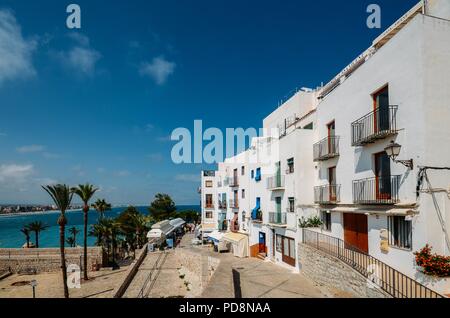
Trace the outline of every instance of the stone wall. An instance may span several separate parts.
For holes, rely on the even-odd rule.
[[[189,250],[187,249],[179,248],[174,250],[181,267],[179,271],[183,276],[189,287],[189,292],[185,297],[195,297],[199,296],[207,285],[219,265],[220,261],[219,259],[213,257],[207,256]]]
[[[349,293],[356,297],[369,298],[389,298],[391,297],[375,285],[369,283],[365,277],[343,262],[320,251],[304,244],[300,243],[298,247],[298,259],[301,273],[314,281],[323,285]]]
[[[27,272],[53,272],[61,269],[60,252],[59,248],[41,248],[37,249],[0,249],[0,270],[9,270],[14,273]],[[82,263],[83,252],[83,248],[65,248],[66,265],[75,264],[81,267]],[[102,251],[101,247],[88,247],[88,268],[90,269],[93,263],[102,264]]]

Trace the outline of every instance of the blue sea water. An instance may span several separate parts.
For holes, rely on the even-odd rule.
[[[25,225],[35,221],[41,221],[50,227],[39,234],[39,247],[59,247],[59,227],[56,222],[59,216],[59,211],[51,211],[49,212],[44,212],[14,215],[0,215],[0,248],[20,248],[26,242],[25,237],[20,230]],[[83,241],[83,213],[79,211],[66,212],[66,217],[68,221],[66,228],[66,236],[68,236],[68,228],[75,226],[81,231],[77,237],[77,245],[82,245]],[[105,213],[105,217],[116,217],[127,207],[114,207],[112,210]],[[94,210],[90,210],[88,218],[88,224],[95,224],[98,220],[98,213]],[[195,205],[177,206],[177,211],[190,210],[200,211],[200,207]],[[88,236],[88,245],[92,247],[95,243],[95,237]],[[148,207],[136,207],[141,213],[148,214]],[[35,242],[34,231],[31,235],[31,242]]]

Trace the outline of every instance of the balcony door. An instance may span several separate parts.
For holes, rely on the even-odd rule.
[[[375,182],[376,200],[390,200],[392,191],[391,186],[391,177],[390,164],[390,160],[386,153],[387,152],[383,152],[375,154]]]
[[[335,148],[335,141],[333,137],[335,136],[335,121],[334,121],[327,125],[328,135],[328,154],[331,154],[336,153]]]
[[[213,206],[213,201],[212,194],[206,194],[206,208],[212,208]]]
[[[390,129],[389,120],[389,90],[388,85],[380,90],[373,94],[374,108],[374,133],[385,131]]]
[[[238,181],[238,169],[234,169],[233,172],[233,185],[237,185],[238,184],[237,179]]]
[[[238,203],[238,196],[239,198],[238,194],[238,190],[235,190],[233,194],[234,196],[233,195],[234,199],[234,208],[237,208],[239,206]]]
[[[329,168],[328,169],[328,173],[329,191],[329,198],[330,202],[335,202],[336,200],[336,167],[331,167]]]
[[[280,187],[281,185],[281,162],[277,162],[276,165],[276,183],[275,187]]]

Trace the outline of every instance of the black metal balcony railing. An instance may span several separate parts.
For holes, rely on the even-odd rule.
[[[227,204],[226,200],[222,200],[224,201],[219,201],[219,205],[218,203],[219,209],[225,209],[227,208]]]
[[[361,146],[397,133],[396,117],[398,106],[390,106],[388,107],[380,107],[357,120],[352,123],[352,146]]]
[[[342,261],[350,266],[388,294],[395,298],[442,298],[444,297],[411,278],[396,270],[383,262],[352,246],[340,239],[314,231],[302,229],[302,242],[307,245],[330,255]]]
[[[275,175],[267,178],[267,186],[266,188],[270,190],[271,189],[284,188],[285,184],[285,179],[284,175],[280,175]]]
[[[231,199],[230,198],[229,203],[230,208],[234,209],[238,209],[239,208],[239,204],[238,200],[235,200]]]
[[[314,162],[315,161],[322,161],[330,159],[339,156],[339,141],[340,137],[338,136],[330,136],[323,139],[317,143],[313,145]]]
[[[341,185],[335,184],[331,184],[327,185],[314,187],[314,199],[315,203],[322,204],[336,203],[340,202],[340,189]]]
[[[205,209],[214,209],[214,204],[209,202],[206,202],[204,205]]]
[[[273,224],[282,225],[286,225],[287,223],[287,213],[283,212],[270,212],[269,215],[269,223]]]
[[[229,182],[229,186],[232,187],[238,187],[239,185],[239,183],[238,178],[230,178]]]
[[[395,176],[377,177],[355,180],[353,182],[353,202],[360,204],[393,204],[399,202],[399,197],[400,175]]]

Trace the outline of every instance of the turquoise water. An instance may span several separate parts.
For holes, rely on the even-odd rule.
[[[41,221],[50,227],[40,233],[39,240],[39,247],[59,247],[59,227],[56,222],[59,216],[59,212],[53,211],[51,212],[42,212],[38,214],[6,215],[0,215],[0,248],[20,248],[26,242],[25,237],[20,230],[25,225],[35,221]],[[78,228],[80,232],[77,237],[77,244],[81,246],[83,242],[83,213],[80,211],[65,212],[68,222],[66,229],[74,226]],[[105,213],[105,217],[117,217],[126,207],[117,207]],[[88,224],[95,224],[98,220],[98,213],[94,210],[90,210],[88,220]],[[177,211],[188,210],[194,210],[199,211],[201,207],[193,205],[177,206]],[[88,245],[92,247],[95,243],[95,237],[88,236]],[[135,207],[144,214],[148,214],[147,207]],[[34,231],[31,235],[31,243],[35,241]],[[68,236],[68,231],[65,235]]]

